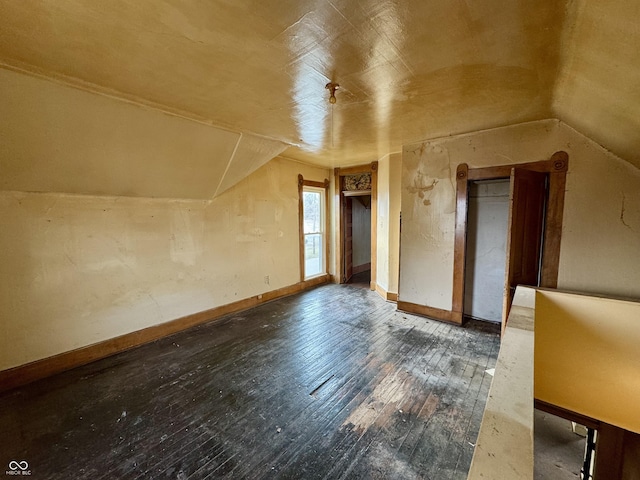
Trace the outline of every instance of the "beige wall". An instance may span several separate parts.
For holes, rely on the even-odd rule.
[[[0,218],[4,219],[0,245],[0,369],[12,367],[258,294],[297,283],[299,279],[297,174],[312,180],[328,179],[329,171],[277,158],[267,164],[213,201],[112,197],[0,191]],[[266,274],[270,279],[268,286],[264,280]]]
[[[330,171],[278,158],[264,165],[283,150],[285,144],[249,134],[229,131],[105,95],[95,94],[55,81],[0,68],[0,217],[2,221],[0,252],[0,369],[12,367],[299,282],[297,174],[318,182],[330,177]]]
[[[447,310],[451,310],[455,216],[455,171],[458,164],[466,162],[471,168],[548,159],[557,150],[566,150],[570,156],[560,263],[559,288],[640,297],[640,269],[635,268],[640,262],[640,172],[626,162],[614,156],[557,120],[545,120],[404,146],[402,176],[402,212],[403,220],[401,245],[400,300]],[[622,198],[626,206],[622,215]]]
[[[384,157],[379,160],[378,171],[378,208],[377,213],[378,217],[377,232],[377,284],[386,291],[392,293],[397,293],[398,289],[399,228],[400,214],[400,185],[401,153],[395,153]]]
[[[640,298],[640,170],[600,147],[595,143],[564,124],[560,124],[557,133],[559,147],[570,153],[570,166],[567,181],[559,277],[559,287],[583,292]]]
[[[401,193],[402,153],[396,153],[389,156],[390,161],[389,168],[389,252],[388,256],[389,268],[389,272],[388,291],[397,294],[398,290],[399,270],[400,244],[400,224],[401,202]]]

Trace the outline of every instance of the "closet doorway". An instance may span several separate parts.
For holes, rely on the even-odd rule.
[[[377,161],[366,165],[335,169],[336,203],[338,207],[338,246],[336,258],[337,283],[348,283],[354,275],[364,272],[370,271],[369,287],[374,291],[376,287],[376,256],[377,240],[376,236],[377,216]]]

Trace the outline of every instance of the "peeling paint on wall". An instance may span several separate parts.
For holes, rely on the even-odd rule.
[[[431,205],[431,201],[425,194],[432,191],[438,183],[438,179],[432,179],[429,185],[427,185],[428,181],[427,177],[420,171],[418,171],[414,179],[413,184],[407,187],[407,191],[410,193],[417,193],[418,197],[423,200],[423,204],[427,206]]]
[[[403,222],[401,235],[400,300],[446,310],[451,310],[453,266],[453,249],[455,238],[455,169],[459,163],[468,163],[471,168],[529,162],[549,158],[555,151],[564,150],[569,153],[570,165],[567,180],[558,284],[559,288],[588,292],[640,298],[640,270],[634,267],[640,263],[640,233],[635,226],[640,224],[640,171],[559,121],[547,120],[407,145],[403,150],[402,188],[402,208]],[[417,194],[410,191],[419,172],[439,181],[430,193],[431,206],[426,210]]]

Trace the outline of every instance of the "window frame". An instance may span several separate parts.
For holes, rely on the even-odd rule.
[[[329,187],[329,180],[326,179],[322,182],[319,181],[305,180],[302,175],[298,175],[299,204],[299,245],[300,279],[301,282],[328,275],[329,255],[328,228],[328,215],[329,207],[328,203]],[[321,272],[318,274],[307,276],[306,271],[305,241],[306,235],[304,231],[304,203],[303,196],[305,191],[318,192],[321,196],[321,232],[314,232],[314,234],[321,233],[322,243],[321,250],[322,259]]]

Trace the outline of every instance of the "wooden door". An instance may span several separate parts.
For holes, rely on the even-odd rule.
[[[539,286],[540,263],[543,237],[546,194],[547,174],[529,170],[513,168],[511,172],[511,182],[509,220],[509,229],[506,252],[506,276],[502,327],[504,331],[514,292],[517,285]]]
[[[344,197],[344,252],[344,283],[348,283],[353,274],[353,236],[352,221],[353,217],[352,210],[352,197]]]

